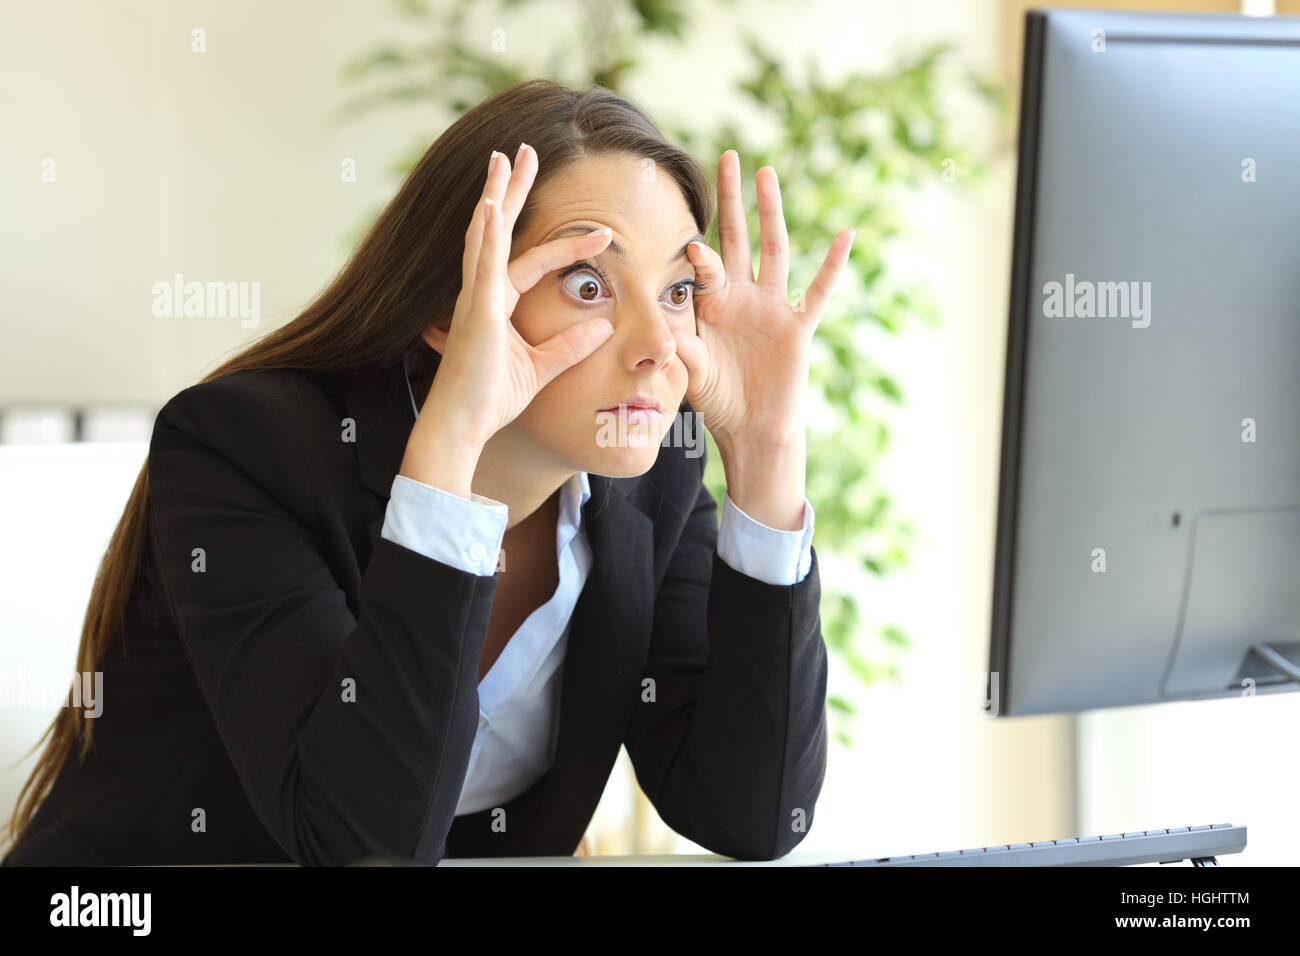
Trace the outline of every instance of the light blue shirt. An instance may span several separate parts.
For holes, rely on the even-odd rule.
[[[561,487],[556,539],[559,584],[549,600],[532,612],[510,639],[478,686],[480,718],[455,816],[459,816],[501,806],[527,790],[551,768],[557,739],[560,684],[571,617],[592,565],[592,554],[582,522],[582,507],[591,495],[587,472],[577,472]],[[381,534],[384,538],[453,567],[481,575],[495,575],[508,518],[507,505],[474,493],[469,500],[399,474],[395,476]],[[776,530],[751,519],[725,494],[717,542],[718,556],[735,570],[770,584],[789,585],[802,581],[810,569],[812,536],[815,516],[810,502],[805,498],[803,529],[795,531]],[[419,413],[412,393],[412,408]]]

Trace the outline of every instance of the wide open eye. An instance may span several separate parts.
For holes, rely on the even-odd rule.
[[[690,302],[693,296],[693,291],[696,287],[696,283],[690,280],[684,280],[673,285],[669,291],[669,298],[671,303],[679,308],[685,308]]]
[[[597,301],[601,298],[600,291],[605,285],[605,280],[593,266],[582,263],[567,268],[560,278],[561,284],[571,295],[583,302],[592,302]]]

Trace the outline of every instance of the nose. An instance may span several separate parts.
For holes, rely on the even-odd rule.
[[[623,308],[610,319],[615,327],[615,337],[621,340],[618,344],[620,358],[630,370],[645,371],[649,370],[658,371],[667,370],[676,356],[676,342],[668,322],[657,302],[649,305]]]

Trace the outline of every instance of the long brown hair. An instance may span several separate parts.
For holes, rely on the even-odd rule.
[[[540,170],[515,226],[514,235],[526,228],[539,189],[567,164],[602,153],[623,152],[649,159],[677,181],[700,231],[706,233],[713,213],[709,182],[697,161],[669,142],[643,111],[605,87],[578,91],[546,79],[532,79],[502,89],[463,115],[432,144],[332,283],[293,320],[267,334],[199,380],[205,382],[242,369],[294,369],[351,379],[370,376],[405,359],[414,380],[431,375],[438,357],[421,336],[435,322],[446,330],[460,290],[464,235],[482,190],[491,149],[513,157],[521,141],[536,149]],[[140,472],[99,567],[90,594],[78,652],[77,673],[91,672],[120,636],[148,541],[146,464]],[[22,790],[7,829],[20,838],[78,740],[83,762],[92,744],[92,725],[81,707],[64,706],[34,748],[51,739]]]

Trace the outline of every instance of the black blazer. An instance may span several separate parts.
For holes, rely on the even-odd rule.
[[[582,514],[595,561],[574,612],[563,673],[557,749],[552,767],[534,786],[502,807],[453,818],[478,724],[477,670],[497,581],[452,567],[380,537],[389,492],[415,418],[400,364],[385,373],[352,383],[280,369],[236,372],[180,391],[157,414],[149,451],[148,543],[121,639],[102,660],[104,707],[87,760],[69,759],[6,864],[350,863],[376,854],[434,864],[445,857],[573,854],[592,816],[622,744],[626,746],[640,785],[670,828],[714,852],[740,859],[774,859],[796,847],[811,821],[826,767],[826,654],[820,630],[818,564],[797,586],[770,585],[739,573],[716,557],[717,504],[702,482],[705,459],[665,445],[649,472],[629,480],[590,475],[592,494]]]

